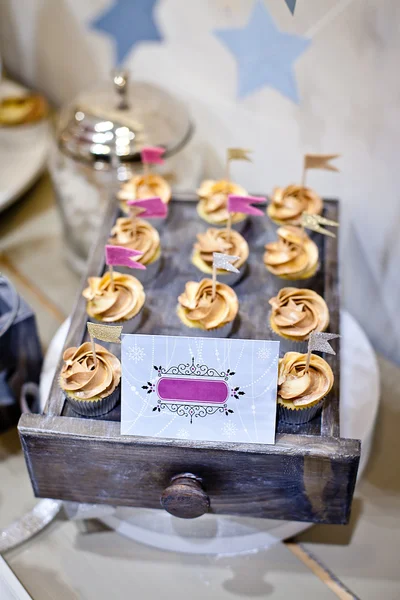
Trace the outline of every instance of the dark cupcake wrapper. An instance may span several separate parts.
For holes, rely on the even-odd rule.
[[[118,403],[120,396],[120,386],[119,384],[112,394],[104,398],[94,401],[77,400],[65,394],[67,400],[74,412],[80,415],[88,417],[95,417],[104,415],[110,412]]]
[[[283,422],[293,424],[302,424],[306,423],[310,421],[321,411],[323,404],[324,398],[316,404],[310,407],[296,410],[285,407],[278,403],[278,419]]]
[[[153,280],[157,276],[159,271],[161,267],[161,254],[156,260],[151,263],[147,264],[145,270],[137,269],[131,269],[128,267],[118,267],[118,272],[136,277],[142,284],[146,284]]]
[[[138,313],[130,319],[104,323],[106,322],[88,316],[88,321],[98,324],[115,326],[116,325],[121,325],[123,328],[123,333],[128,334],[134,333],[137,331],[141,324],[143,316],[143,306]]]

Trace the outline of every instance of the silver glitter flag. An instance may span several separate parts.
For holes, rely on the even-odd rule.
[[[331,354],[336,355],[336,353],[331,346],[328,341],[334,339],[341,337],[339,334],[320,332],[311,332],[309,339],[309,345],[308,352],[310,353],[314,350]]]
[[[236,267],[232,265],[232,262],[235,262],[240,259],[240,257],[214,252],[213,255],[213,264],[215,269],[220,269],[231,272],[236,273],[240,272]]]
[[[306,228],[331,237],[335,237],[337,236],[320,225],[327,225],[335,227],[339,227],[339,223],[337,222],[318,215],[311,214],[304,212],[301,218],[301,224],[303,228]]]

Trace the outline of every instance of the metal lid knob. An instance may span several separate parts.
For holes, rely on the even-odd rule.
[[[202,487],[201,482],[197,477],[189,473],[185,473],[173,477],[170,484],[163,492],[160,499],[162,507],[173,516],[186,519],[196,518],[208,512],[210,505],[210,501],[208,496]]]
[[[119,96],[119,102],[117,108],[120,110],[125,110],[129,108],[127,96],[128,89],[129,73],[124,70],[115,70],[113,73],[113,80],[114,86],[116,91]]]

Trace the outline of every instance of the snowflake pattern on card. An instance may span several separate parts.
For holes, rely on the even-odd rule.
[[[233,423],[231,421],[227,421],[229,422],[224,423],[221,429],[222,433],[223,436],[230,440],[234,438],[237,432],[237,426]]]
[[[144,349],[136,344],[134,346],[130,346],[128,349],[128,358],[135,363],[137,363],[141,362],[145,359],[146,355]]]
[[[265,361],[269,359],[270,357],[270,352],[266,347],[262,347],[258,349],[257,354],[257,358],[260,360]]]

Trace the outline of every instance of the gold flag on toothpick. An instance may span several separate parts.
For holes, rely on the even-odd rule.
[[[121,326],[115,326],[99,324],[88,322],[87,327],[90,337],[99,340],[112,343],[121,343],[120,337],[123,327]]]
[[[307,373],[310,365],[311,354],[313,350],[320,352],[328,353],[336,356],[336,353],[330,345],[328,340],[332,340],[340,337],[339,334],[312,331],[309,336],[307,357],[306,361],[305,370]]]
[[[338,172],[340,170],[335,166],[330,164],[330,161],[339,157],[339,154],[306,154],[304,157],[304,169],[318,169],[334,171]]]
[[[301,218],[301,226],[319,233],[335,238],[337,236],[320,225],[326,225],[336,227],[340,226],[338,222],[328,219],[319,215],[310,214],[306,212],[303,212]]]
[[[243,160],[251,162],[251,158],[247,155],[252,152],[250,149],[238,148],[228,148],[227,151],[227,157],[228,161],[235,160]]]
[[[341,156],[338,154],[304,154],[303,170],[302,181],[302,186],[305,186],[306,174],[308,169],[317,169],[333,171],[337,172],[340,170],[329,162]]]

